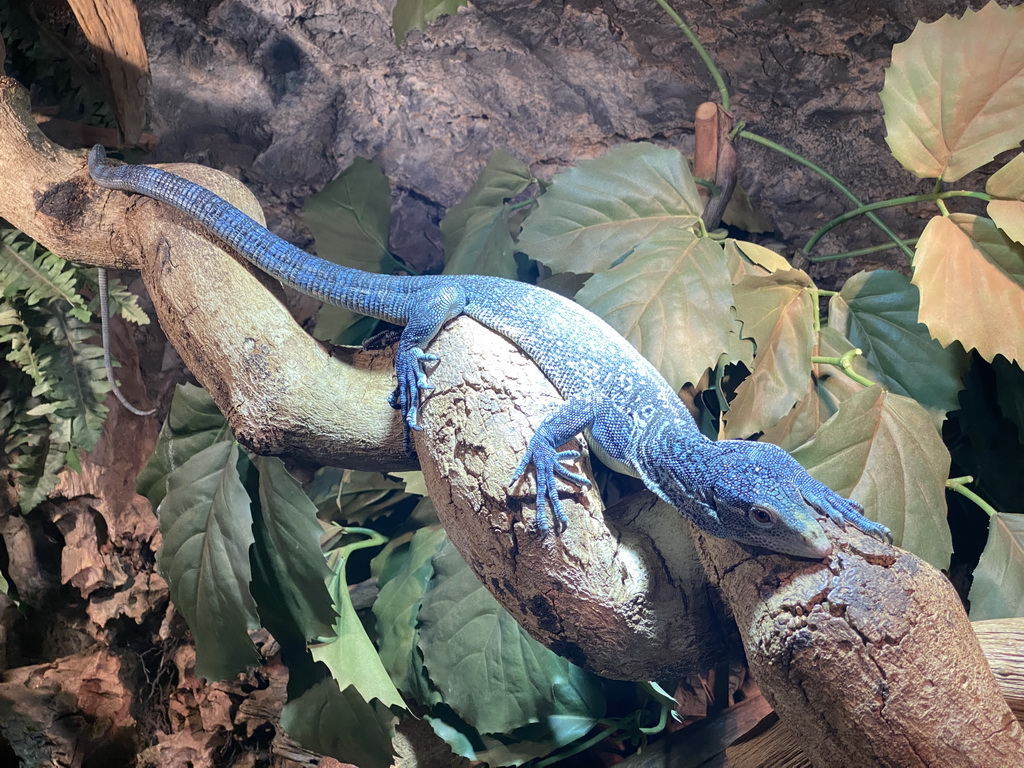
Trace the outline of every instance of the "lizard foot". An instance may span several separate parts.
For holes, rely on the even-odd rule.
[[[394,408],[401,411],[405,427],[405,447],[407,452],[411,452],[410,430],[422,430],[418,423],[418,415],[423,393],[433,389],[423,368],[424,364],[439,361],[439,356],[426,353],[418,347],[412,347],[407,350],[399,350],[396,356],[396,374],[399,384],[389,397],[389,404]]]
[[[539,536],[544,536],[550,531],[552,522],[548,510],[549,505],[553,514],[555,523],[562,531],[568,523],[565,512],[557,491],[556,476],[563,478],[581,487],[590,487],[590,481],[585,477],[566,468],[562,462],[574,461],[580,457],[580,452],[575,450],[558,451],[550,443],[537,439],[536,434],[528,446],[527,451],[514,473],[509,485],[514,485],[531,465],[535,466],[537,489],[534,528]]]
[[[887,526],[870,520],[864,516],[862,506],[857,502],[839,495],[824,485],[808,477],[798,485],[806,501],[829,518],[843,529],[849,523],[862,532],[889,544],[893,544],[893,535]]]

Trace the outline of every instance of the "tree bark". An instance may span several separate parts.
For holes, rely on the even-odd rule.
[[[910,553],[880,543],[852,529],[841,533],[832,523],[825,523],[837,548],[829,559],[794,568],[794,560],[773,555],[752,557],[741,545],[697,534],[698,550],[712,583],[719,587],[737,622],[752,673],[767,698],[814,765],[838,768],[865,766],[995,768],[1024,764],[1024,733],[999,690],[974,631],[953,588],[943,574]]]

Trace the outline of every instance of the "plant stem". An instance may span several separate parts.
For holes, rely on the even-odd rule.
[[[984,193],[969,191],[948,191],[948,192],[921,194],[896,198],[864,205],[840,215],[824,225],[812,236],[802,250],[805,254],[812,250],[819,240],[832,229],[849,220],[875,210],[920,202],[934,201],[941,205],[942,200],[955,197],[967,197],[989,201],[993,198]]]
[[[945,487],[950,490],[956,492],[972,501],[991,517],[1000,513],[987,502],[971,490],[965,487],[965,483],[973,482],[973,477],[969,476],[950,478],[945,482]]]
[[[856,205],[860,207],[864,205],[850,190],[835,177],[819,166],[794,152],[766,138],[743,129],[737,135],[770,148],[809,168],[827,180]],[[909,258],[913,259],[913,253],[893,231],[873,213],[866,213],[867,217],[881,229],[905,254]],[[806,248],[801,250],[806,254]]]
[[[808,260],[814,263],[821,263],[870,254],[891,249],[897,246],[892,243],[886,243],[867,247],[846,252],[821,256],[808,256]],[[901,242],[908,247],[916,244],[919,238],[910,238]]]
[[[691,43],[709,71],[717,86],[720,94],[723,109],[729,112],[731,102],[729,92],[723,77],[712,59],[693,32],[674,9],[673,10],[666,0],[655,0],[678,26]]]
[[[864,354],[860,348],[848,351],[840,357],[812,356],[811,363],[827,364],[837,366],[848,376],[855,381],[867,387],[876,385],[876,383],[865,377],[853,370],[852,363],[853,358]]]

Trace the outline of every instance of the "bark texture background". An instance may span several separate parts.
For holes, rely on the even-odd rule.
[[[300,243],[309,239],[291,206],[329,181],[358,155],[379,161],[395,188],[393,250],[418,268],[441,263],[439,215],[465,193],[493,149],[504,149],[526,161],[541,176],[625,141],[652,140],[690,150],[695,107],[718,93],[698,55],[653,0],[597,1],[483,0],[410,36],[401,49],[392,40],[389,2],[294,1],[177,3],[166,0],[141,0],[139,11],[152,69],[152,130],[162,138],[153,161],[192,161],[226,169],[250,185],[269,209],[271,228]],[[928,189],[928,183],[914,180],[888,155],[878,96],[893,43],[906,39],[917,20],[933,21],[946,12],[960,13],[971,4],[957,0],[891,0],[874,3],[685,1],[674,3],[714,58],[730,84],[736,117],[758,132],[820,162],[867,201]],[[788,246],[799,245],[817,226],[843,211],[845,204],[829,185],[792,161],[749,142],[739,142],[741,180]],[[822,245],[823,251],[882,242],[869,224],[849,224]],[[912,212],[882,214],[902,236],[917,234]],[[902,260],[884,255],[878,259],[890,266]]]

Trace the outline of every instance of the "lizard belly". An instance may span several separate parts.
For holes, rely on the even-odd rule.
[[[614,471],[633,477],[639,477],[638,473],[631,465],[620,459],[611,456],[598,439],[594,436],[589,428],[584,431],[590,451],[599,458],[601,462]]]

